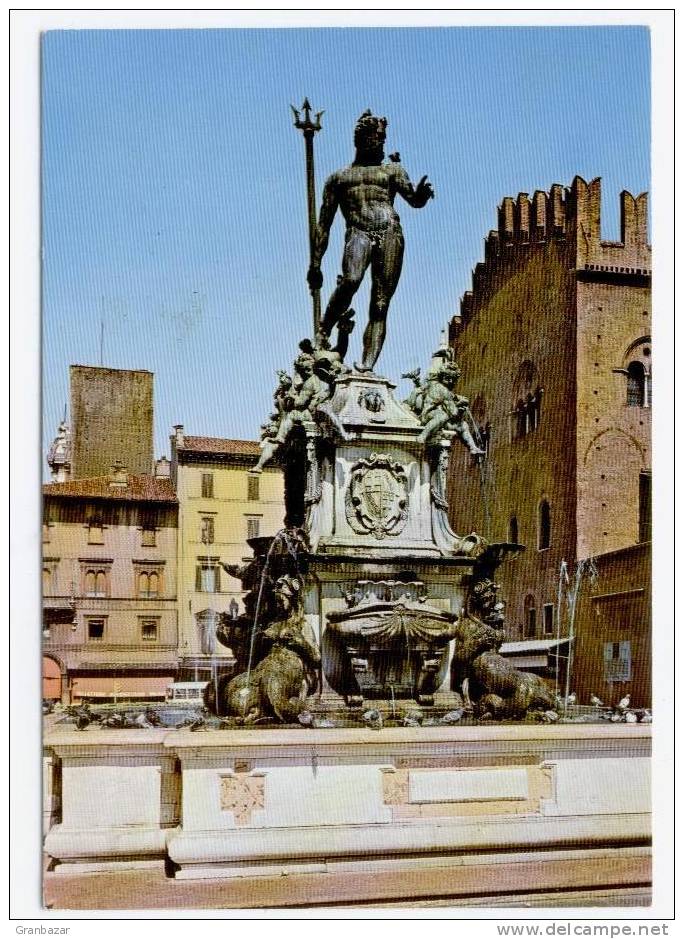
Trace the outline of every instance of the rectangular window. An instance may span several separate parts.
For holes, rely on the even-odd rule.
[[[99,545],[104,544],[104,535],[102,523],[96,520],[91,520],[88,525],[88,544],[97,544]]]
[[[543,608],[543,617],[544,635],[552,635],[554,630],[554,608],[553,604],[545,604]]]
[[[259,501],[260,495],[260,476],[251,474],[247,476],[247,497],[248,501]]]
[[[201,473],[201,494],[203,498],[214,499],[214,477],[213,473]]]
[[[152,527],[143,527],[141,534],[141,547],[156,547],[156,528]]]
[[[143,642],[155,642],[158,640],[159,624],[157,619],[143,619],[141,622],[141,637]]]
[[[50,526],[48,522],[44,522],[42,526],[42,540],[43,544],[47,544],[50,540]]]
[[[214,517],[204,517],[201,519],[200,534],[200,539],[203,544],[212,544],[214,541]]]
[[[536,608],[529,608],[527,611],[527,617],[525,625],[525,638],[535,638],[536,634]]]
[[[52,593],[52,572],[48,569],[44,567],[42,574],[42,589],[43,595],[48,595]]]
[[[260,525],[260,519],[253,517],[247,517],[247,539],[250,539],[259,537]]]
[[[87,622],[87,632],[88,640],[96,641],[100,641],[104,638],[105,621],[103,618],[90,618]]]
[[[651,472],[641,472],[639,475],[639,531],[638,536],[639,542],[651,541],[652,496]]]
[[[604,680],[609,683],[631,681],[631,641],[619,641],[617,642],[608,642],[604,643]]]
[[[200,564],[196,569],[196,589],[198,592],[211,593],[216,593],[220,592],[220,570],[217,564]]]

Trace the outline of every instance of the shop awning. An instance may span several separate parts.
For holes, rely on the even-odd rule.
[[[499,650],[500,654],[508,660],[516,667],[522,669],[542,669],[549,666],[549,660],[567,656],[567,648],[571,640],[567,637],[557,639],[533,639],[503,643]]]
[[[43,610],[67,610],[74,613],[74,603],[72,599],[68,597],[56,597],[43,597]]]
[[[154,698],[165,697],[167,688],[174,680],[173,675],[157,676],[111,676],[79,676],[72,679],[72,696],[77,697],[108,698],[112,697],[125,698]]]
[[[507,642],[503,643],[499,650],[502,655],[518,654],[523,653],[547,653],[571,641],[569,637],[564,637],[557,639],[534,639],[519,641]]]

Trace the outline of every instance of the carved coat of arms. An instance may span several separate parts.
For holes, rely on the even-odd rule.
[[[355,533],[370,534],[381,540],[388,535],[397,535],[403,530],[408,514],[408,482],[406,472],[401,464],[383,455],[371,454],[370,458],[358,461],[353,467],[345,498],[345,507],[347,520]]]

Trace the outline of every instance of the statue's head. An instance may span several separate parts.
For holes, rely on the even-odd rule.
[[[354,141],[358,156],[377,162],[382,161],[384,154],[384,145],[386,137],[387,118],[375,116],[367,109],[357,121],[354,134]]]
[[[278,384],[278,389],[286,389],[292,386],[292,379],[286,371],[282,370],[277,370]]]
[[[301,353],[295,361],[295,369],[300,376],[304,377],[308,377],[313,374],[314,360],[314,356],[307,353]]]
[[[284,575],[278,579],[274,588],[274,592],[276,599],[283,611],[288,612],[296,606],[301,596],[301,582],[298,578],[288,575]]]
[[[452,388],[456,385],[461,375],[460,368],[454,363],[446,363],[440,370],[439,374],[442,381],[447,387]]]

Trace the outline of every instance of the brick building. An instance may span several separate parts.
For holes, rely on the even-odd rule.
[[[225,665],[230,659],[230,652],[214,639],[218,614],[237,615],[243,611],[241,582],[225,571],[224,564],[240,564],[253,556],[246,539],[273,535],[283,526],[284,498],[282,470],[270,466],[260,474],[249,473],[261,454],[258,442],[187,435],[179,424],[171,438],[171,473],[179,504],[179,530],[178,535],[180,662],[182,677],[191,680],[210,679],[213,665]]]
[[[151,474],[154,469],[153,438],[153,376],[152,372],[74,365],[70,369],[71,461],[70,478],[89,478],[107,474],[113,465],[119,463],[126,466],[129,472],[135,474]]]
[[[498,211],[498,227],[485,240],[485,259],[474,268],[472,289],[462,299],[460,313],[451,323],[450,338],[463,371],[462,386],[486,441],[487,457],[479,467],[462,449],[454,454],[450,479],[453,526],[462,532],[476,528],[493,540],[523,543],[527,551],[500,569],[511,640],[526,641],[529,651],[567,651],[568,643],[557,645],[570,629],[567,602],[558,603],[560,565],[565,560],[571,579],[579,560],[594,558],[600,580],[581,585],[576,616],[573,680],[588,690],[597,648],[630,650],[630,680],[645,696],[650,621],[617,611],[601,618],[600,628],[580,601],[586,592],[606,593],[600,579],[613,577],[610,556],[650,540],[651,418],[650,259],[647,226],[647,195],[621,194],[621,242],[602,241],[600,218],[601,184],[576,178],[568,189],[554,184],[550,191],[504,199]],[[649,551],[622,554],[620,578],[634,581],[628,589],[645,590],[650,576]],[[588,631],[595,633],[593,642],[580,637]],[[625,639],[626,621],[635,632]],[[620,671],[606,664],[605,675]]]

